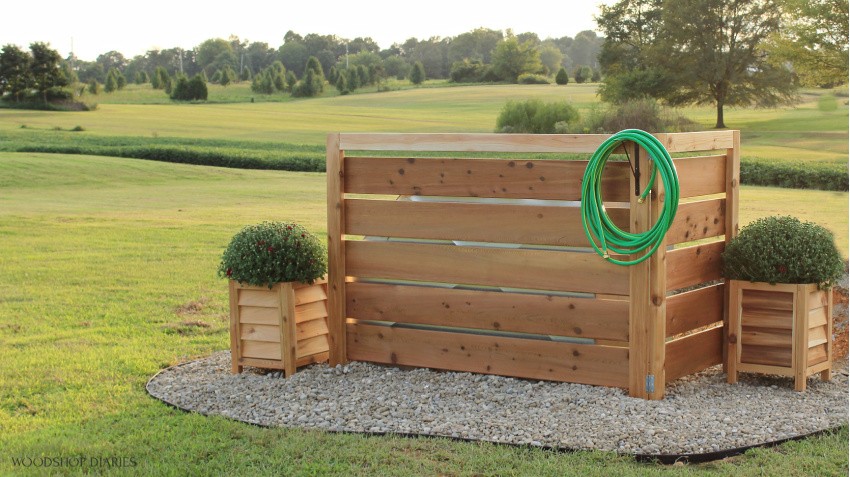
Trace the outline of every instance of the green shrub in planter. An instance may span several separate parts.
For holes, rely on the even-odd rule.
[[[832,233],[823,227],[809,222],[802,222],[796,218],[788,216],[778,216],[759,219],[742,228],[739,235],[731,240],[723,254],[723,274],[727,279],[744,280],[753,282],[806,284],[815,283],[821,288],[831,287],[843,275],[844,267],[841,256],[835,245]]]
[[[219,276],[251,285],[272,287],[277,282],[300,282],[310,284],[327,273],[326,253],[319,240],[299,224],[280,222],[265,222],[247,226],[235,235],[224,252],[218,271]]]

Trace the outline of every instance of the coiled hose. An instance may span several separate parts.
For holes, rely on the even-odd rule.
[[[582,222],[585,233],[594,250],[606,260],[617,265],[629,266],[640,263],[652,256],[661,244],[674,219],[679,201],[679,186],[678,177],[671,157],[660,141],[645,131],[634,129],[627,129],[614,134],[599,146],[591,158],[583,176],[581,202]],[[660,174],[665,193],[662,210],[657,221],[648,231],[641,233],[632,233],[622,230],[613,223],[605,211],[601,194],[602,173],[611,153],[625,142],[634,142],[648,152],[652,163],[650,178],[639,199],[642,203],[649,193],[657,175]],[[610,253],[625,255],[644,254],[633,260],[621,260],[610,257]]]

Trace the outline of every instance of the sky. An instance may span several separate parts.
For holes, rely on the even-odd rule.
[[[611,4],[613,0],[514,1],[446,0],[402,1],[338,0],[241,0],[225,2],[210,1],[152,0],[129,2],[95,0],[73,3],[46,0],[39,2],[5,2],[2,9],[5,20],[0,31],[0,45],[14,44],[26,49],[31,42],[46,41],[65,58],[73,50],[78,58],[89,61],[110,50],[120,51],[127,59],[150,50],[179,47],[189,50],[209,38],[226,38],[233,34],[243,40],[267,42],[273,48],[280,46],[288,29],[302,35],[310,33],[333,34],[342,38],[371,37],[383,49],[412,37],[423,39],[434,36],[449,37],[481,27],[499,30],[513,29],[514,33],[535,32],[542,38],[572,36],[581,31],[597,29],[593,17],[602,3]],[[34,15],[33,4],[49,14]]]

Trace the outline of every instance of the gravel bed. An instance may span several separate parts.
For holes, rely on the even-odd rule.
[[[152,396],[179,407],[208,415],[220,415],[241,421],[263,425],[354,432],[417,434],[570,449],[595,449],[630,454],[704,454],[791,438],[848,423],[848,369],[846,357],[835,365],[832,382],[822,383],[817,375],[809,379],[806,393],[794,392],[792,378],[741,373],[738,385],[728,385],[719,366],[677,381],[668,387],[664,401],[648,401],[628,397],[622,390],[603,387],[516,379],[496,376],[417,369],[405,370],[356,361],[344,366],[313,365],[284,380],[279,374],[248,367],[239,375],[230,374],[230,352],[220,352],[209,357],[164,370],[148,382],[147,389]]]

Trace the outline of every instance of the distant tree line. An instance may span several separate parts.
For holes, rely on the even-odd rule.
[[[117,70],[130,80],[138,83],[148,82],[157,68],[162,68],[172,77],[181,74],[191,77],[200,74],[217,84],[223,78],[217,74],[234,73],[224,77],[225,81],[252,81],[257,74],[266,73],[276,63],[283,66],[284,82],[287,71],[297,78],[303,78],[308,60],[315,57],[326,77],[336,86],[338,77],[331,78],[331,70],[341,71],[362,66],[370,72],[369,78],[358,78],[363,85],[379,83],[381,79],[392,77],[401,79],[410,78],[417,63],[421,65],[423,78],[446,79],[452,77],[453,70],[462,68],[465,63],[485,74],[480,79],[469,73],[456,77],[462,81],[501,81],[516,82],[520,73],[554,75],[561,67],[571,72],[575,66],[586,66],[594,70],[598,69],[597,57],[603,40],[591,31],[580,32],[574,38],[567,36],[542,40],[534,32],[515,35],[511,32],[480,28],[454,37],[422,39],[412,38],[383,50],[370,38],[345,39],[332,35],[309,34],[302,36],[292,31],[286,33],[280,46],[275,48],[264,42],[252,42],[232,36],[226,40],[219,38],[208,39],[192,49],[175,48],[149,51],[129,59],[116,50],[100,54],[94,61],[84,61],[71,56],[65,59],[82,83],[89,83],[93,80],[105,85],[110,71]],[[350,85],[352,77],[345,79]]]

